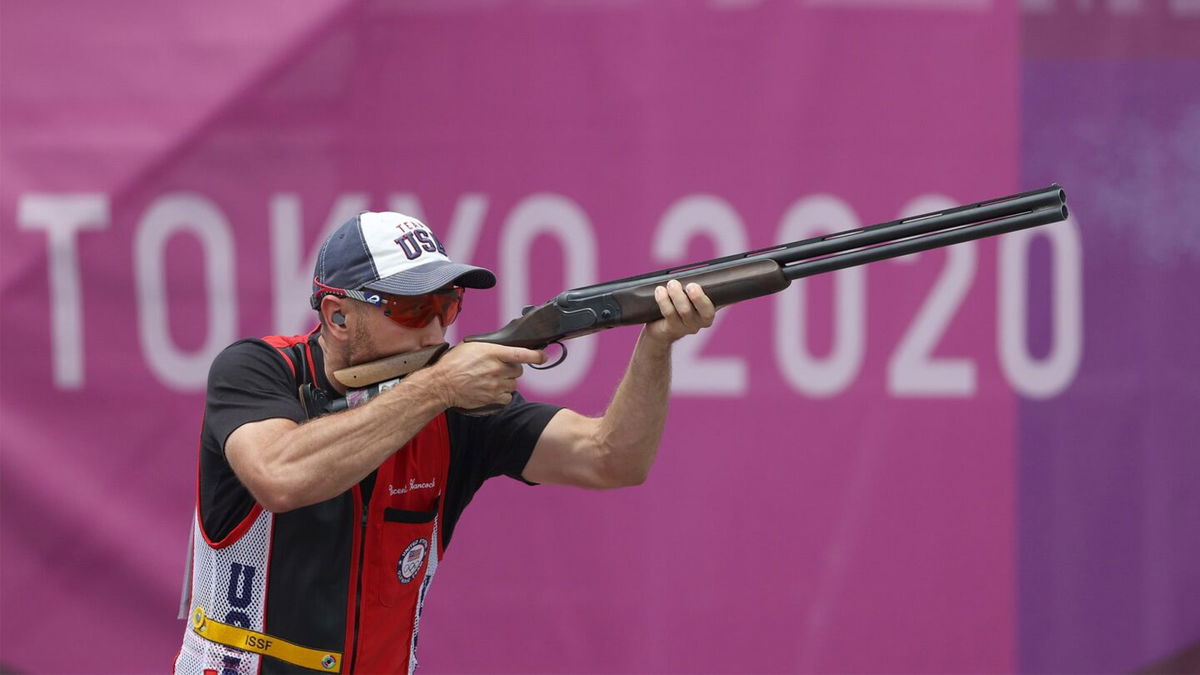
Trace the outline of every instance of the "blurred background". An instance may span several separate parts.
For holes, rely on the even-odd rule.
[[[1073,217],[1061,224],[795,283],[787,292],[724,310],[712,331],[677,346],[670,427],[648,484],[608,494],[491,480],[464,515],[424,613],[420,660],[426,672],[1183,672],[1200,668],[1200,310],[1200,2],[1193,0],[218,0],[203,2],[5,0],[0,6],[0,444],[0,662],[6,671],[37,673],[150,673],[169,669],[185,627],[176,617],[186,550],[206,368],[218,350],[239,337],[302,332],[316,322],[305,301],[318,242],[359,209],[401,210],[431,223],[454,258],[497,270],[499,288],[469,293],[455,336],[490,330],[563,288],[1061,183]],[[638,331],[623,329],[573,342],[563,367],[523,378],[526,396],[602,412]]]

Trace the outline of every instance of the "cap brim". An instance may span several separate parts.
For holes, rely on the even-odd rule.
[[[436,260],[365,285],[362,289],[397,295],[422,295],[452,285],[481,289],[493,287],[496,283],[496,276],[491,271],[484,268],[442,260]]]

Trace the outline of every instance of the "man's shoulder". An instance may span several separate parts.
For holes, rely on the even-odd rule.
[[[281,350],[287,347],[272,345],[267,338],[244,338],[236,341],[224,348],[214,359],[214,368],[223,365],[247,361],[278,360],[282,357]]]
[[[304,344],[308,336],[304,335],[295,336],[272,336],[240,339],[224,348],[215,358],[210,369],[210,380],[215,376],[249,372],[278,371],[285,371],[290,375],[295,375],[298,359],[305,358],[298,348]]]
[[[314,339],[315,333],[306,333],[288,336],[278,335],[267,336],[259,338],[248,338],[238,342],[256,342],[264,344],[278,350],[289,349],[307,343],[311,343],[313,349],[319,349],[319,343]]]

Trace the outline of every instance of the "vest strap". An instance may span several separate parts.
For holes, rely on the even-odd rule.
[[[342,665],[342,653],[308,648],[262,633],[220,622],[208,617],[202,607],[196,607],[192,614],[191,626],[194,633],[204,639],[233,648],[269,656],[291,664],[322,672],[340,673]]]

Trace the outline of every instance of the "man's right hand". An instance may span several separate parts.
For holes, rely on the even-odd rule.
[[[446,407],[468,410],[490,406],[503,406],[511,402],[517,379],[524,373],[523,364],[542,364],[547,360],[544,351],[478,342],[460,344],[448,351],[432,366],[421,371],[429,377],[429,385],[438,393]]]

